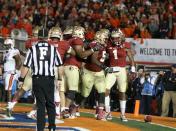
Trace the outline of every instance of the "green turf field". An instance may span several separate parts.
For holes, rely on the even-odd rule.
[[[140,129],[142,131],[176,131],[176,129],[172,129],[168,127],[164,127],[157,125],[152,124],[143,122],[142,121],[130,120],[127,122],[120,122],[122,121],[118,118],[114,117],[113,118],[111,121],[111,122],[121,124],[126,126]],[[85,113],[84,114],[82,111],[81,116],[90,117],[94,117],[94,116],[93,114]]]
[[[127,121],[129,122],[121,122],[121,120],[119,118],[115,117],[113,117],[113,118],[110,122],[121,124],[129,127],[141,129],[139,130],[144,131],[176,131],[176,129],[171,128],[162,126],[149,123],[145,123],[144,121],[132,120]],[[92,118],[94,118],[94,114],[87,113],[83,112],[81,112],[81,116]],[[32,104],[18,103],[17,106],[30,106],[31,108]]]

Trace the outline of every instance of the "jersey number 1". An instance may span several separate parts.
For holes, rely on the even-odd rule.
[[[117,49],[115,49],[113,50],[114,58],[114,59],[118,59],[117,53]]]

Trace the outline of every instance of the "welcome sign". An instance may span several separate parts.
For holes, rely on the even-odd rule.
[[[140,63],[157,64],[171,64],[176,63],[176,40],[162,39],[144,39],[144,40],[142,44],[140,39],[136,40],[132,39],[133,38],[129,38],[128,37],[127,42],[130,42],[132,46],[132,48],[135,52],[135,54],[134,58],[136,62]]]

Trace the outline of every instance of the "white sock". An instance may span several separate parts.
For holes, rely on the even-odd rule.
[[[120,101],[120,105],[121,115],[125,115],[126,105],[126,100],[118,100]]]
[[[30,115],[35,114],[36,114],[37,110],[31,110],[29,113]]]
[[[13,107],[12,105],[13,109],[15,105],[16,105],[17,101],[16,101],[12,102]]]
[[[18,101],[14,101],[12,102],[8,102],[8,107],[11,109],[13,109],[17,102]]]
[[[56,88],[54,94],[55,103],[56,102],[60,102],[60,97],[59,92]]]
[[[107,96],[105,98],[105,111],[109,113],[110,111],[110,98],[111,97]]]
[[[61,107],[61,111],[62,113],[65,109],[65,107]]]
[[[100,105],[99,104],[97,100],[96,102],[96,106]]]
[[[56,114],[58,114],[59,116],[60,112],[60,104],[54,108],[56,108]]]

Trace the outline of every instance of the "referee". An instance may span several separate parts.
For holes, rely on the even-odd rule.
[[[55,122],[55,113],[56,115],[54,100],[54,76],[55,78],[54,71],[54,67],[57,66],[57,67],[61,65],[62,63],[61,58],[56,48],[48,43],[46,39],[47,39],[48,35],[48,31],[45,29],[41,29],[38,34],[39,39],[38,43],[34,45],[28,50],[27,55],[22,68],[21,71],[21,75],[19,79],[19,86],[23,84],[26,75],[30,67],[32,70],[32,75],[33,91],[36,98],[37,110],[37,131],[44,131],[45,125],[45,108],[46,106],[48,116],[49,126],[48,125],[49,131],[54,131],[56,127]],[[59,75],[57,79],[60,79]]]

